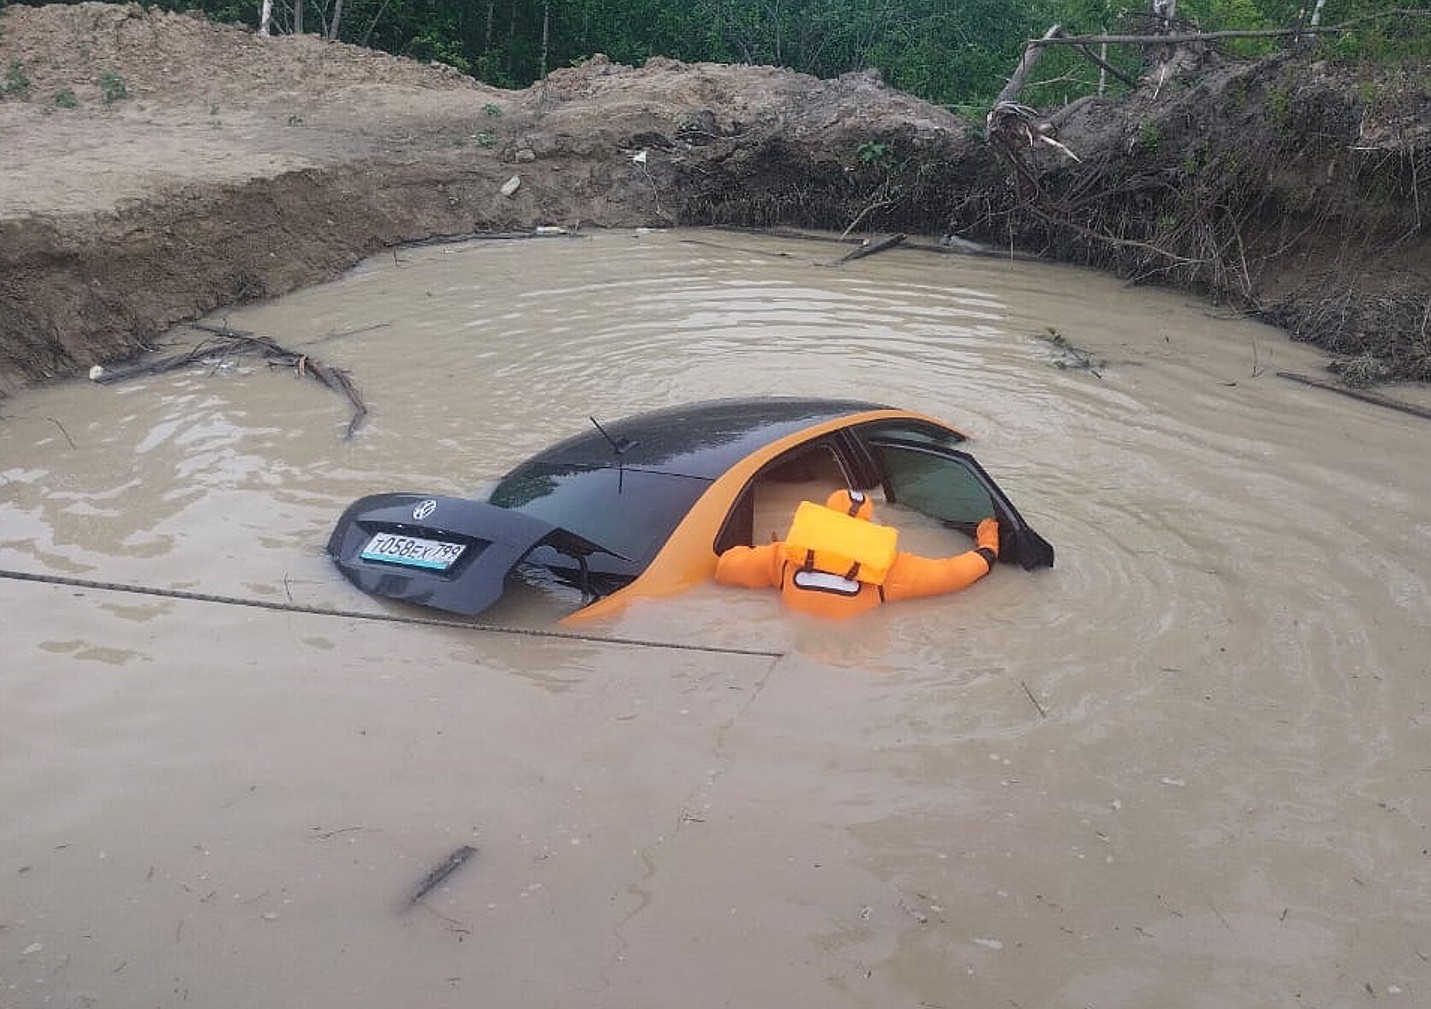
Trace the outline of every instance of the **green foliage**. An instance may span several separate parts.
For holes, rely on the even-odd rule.
[[[881,141],[867,141],[857,149],[857,158],[863,165],[888,168],[893,161],[894,153],[891,145]]]
[[[1290,124],[1291,114],[1291,90],[1289,85],[1282,85],[1269,88],[1265,100],[1265,106],[1270,120],[1281,127]]]
[[[1156,119],[1145,119],[1139,124],[1135,138],[1135,145],[1137,150],[1150,154],[1156,153],[1160,145],[1161,137],[1161,125]]]
[[[102,100],[105,105],[109,105],[117,101],[122,100],[128,97],[127,87],[122,77],[117,73],[110,71],[106,71],[99,76],[99,84]]]
[[[463,54],[461,46],[452,40],[446,39],[434,33],[428,32],[413,38],[404,49],[402,54],[411,58],[443,63],[465,73],[470,73],[473,65]]]
[[[1193,179],[1199,175],[1208,159],[1209,145],[1208,140],[1203,140],[1188,151],[1184,158],[1182,165],[1182,171],[1184,176],[1189,179]]]
[[[483,107],[483,113],[489,117],[495,118],[502,116],[502,109],[494,103],[486,103]]]
[[[1242,112],[1246,110],[1248,103],[1248,83],[1245,77],[1240,77],[1230,83],[1225,93],[1228,107],[1231,111]]]
[[[1302,6],[1301,2],[1277,2],[1273,0],[1180,0],[1177,10],[1179,18],[1190,21],[1203,30],[1250,30],[1291,27],[1295,23],[1297,15]],[[1278,39],[1228,39],[1219,44],[1224,50],[1237,57],[1254,57],[1264,55],[1286,45],[1286,41]],[[1307,6],[1309,10],[1315,0],[1310,0]]]
[[[53,100],[56,107],[64,109],[73,109],[78,107],[78,101],[76,96],[71,89],[63,89],[56,92]]]
[[[988,107],[1013,71],[1027,43],[1056,23],[1073,34],[1124,33],[1146,23],[1149,0],[698,0],[344,0],[338,39],[419,59],[441,62],[501,88],[530,85],[548,68],[573,66],[600,52],[616,63],[638,66],[654,55],[684,60],[777,65],[824,77],[876,68],[890,85],[938,104]],[[1387,0],[1328,0],[1324,24],[1356,23],[1348,34],[1319,34],[1311,45],[1336,60],[1425,61],[1431,57],[1431,17],[1393,13]],[[1310,0],[1179,0],[1178,18],[1207,30],[1286,28],[1312,6]],[[1051,46],[1042,55],[1021,99],[1032,105],[1058,104],[1099,89],[1099,69],[1068,46]],[[256,26],[260,5],[254,0],[146,0],[163,10],[195,10],[212,20]],[[1218,47],[1235,55],[1253,55],[1290,45],[1288,39],[1223,41]],[[1111,45],[1108,61],[1133,76],[1142,68],[1140,47]],[[325,1],[304,6],[306,31],[325,33],[336,6]],[[291,31],[292,5],[280,2],[274,9],[275,31]]]
[[[1385,12],[1380,16],[1367,21],[1355,32],[1325,38],[1322,42],[1323,50],[1335,61],[1343,63],[1399,64],[1405,63],[1424,74],[1427,60],[1431,58],[1431,16],[1424,16],[1424,5],[1406,5],[1423,8],[1423,17],[1406,11]],[[1365,4],[1352,4],[1353,8],[1369,6]]]
[[[12,58],[7,66],[3,84],[0,84],[0,97],[14,97],[20,99],[28,98],[30,87],[30,82],[22,63],[17,59]]]

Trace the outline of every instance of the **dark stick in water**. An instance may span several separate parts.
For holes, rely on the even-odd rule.
[[[476,850],[473,846],[463,845],[455,850],[441,863],[432,869],[423,879],[408,901],[408,906],[412,906],[423,898],[463,864]]]

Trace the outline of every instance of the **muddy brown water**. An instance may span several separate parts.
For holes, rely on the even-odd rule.
[[[77,382],[13,397],[0,420],[0,568],[309,606],[394,613],[342,581],[320,551],[334,517],[356,495],[395,488],[463,493],[597,418],[719,395],[805,393],[868,397],[937,414],[974,434],[973,450],[1059,554],[1053,571],[1000,570],[961,596],[903,604],[836,626],[782,614],[773,594],[710,587],[640,604],[574,638],[381,623],[0,579],[5,631],[0,700],[0,1006],[884,1007],[1411,1006],[1431,1003],[1431,486],[1426,422],[1285,381],[1275,371],[1316,372],[1322,358],[1274,332],[1182,297],[1066,268],[896,250],[834,268],[834,245],[713,232],[671,232],[422,247],[379,257],[340,281],[222,317],[353,372],[373,412],[349,441],[346,404],[313,383],[244,359],[111,386]],[[574,600],[532,584],[516,587],[486,620],[543,632]],[[405,900],[428,870],[466,843],[479,852],[416,907]],[[1037,337],[1051,327],[1096,359],[1093,366]]]

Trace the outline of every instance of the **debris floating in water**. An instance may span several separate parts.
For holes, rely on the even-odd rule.
[[[186,352],[166,357],[146,359],[129,366],[108,370],[96,366],[90,370],[90,379],[105,384],[142,376],[157,375],[197,363],[207,363],[217,355],[221,360],[231,355],[256,354],[273,363],[292,367],[300,378],[311,377],[331,390],[344,395],[353,408],[345,437],[351,438],[368,411],[359,391],[346,370],[324,364],[307,355],[287,349],[270,338],[228,328],[192,323],[191,327],[210,333],[215,337]]]
[[[441,863],[432,869],[423,879],[408,901],[409,906],[417,903],[468,860],[477,851],[473,846],[463,845],[455,850]]]

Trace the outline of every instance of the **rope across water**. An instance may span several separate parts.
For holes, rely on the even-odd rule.
[[[450,628],[473,631],[658,649],[667,649],[777,659],[785,654],[777,651],[659,641],[645,639],[592,635],[560,631],[465,622],[453,620],[345,610],[300,604],[86,579],[50,574],[0,569],[0,578],[19,581],[243,607],[290,613],[408,625]]]

